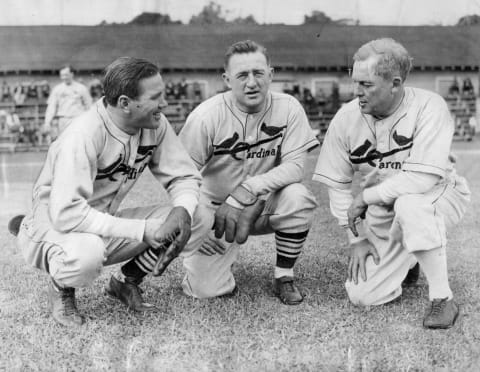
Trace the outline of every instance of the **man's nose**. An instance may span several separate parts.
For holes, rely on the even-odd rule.
[[[353,85],[354,95],[357,96],[363,96],[364,94],[363,88],[358,83],[354,83]]]
[[[254,75],[251,71],[248,75],[247,82],[247,86],[255,86],[256,84],[256,80]]]
[[[164,97],[161,97],[158,104],[159,109],[160,109],[164,108],[168,106],[168,103]]]

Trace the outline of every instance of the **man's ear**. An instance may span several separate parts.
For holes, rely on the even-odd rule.
[[[230,78],[229,74],[226,72],[225,71],[222,75],[223,80],[227,87],[231,89]]]
[[[392,91],[397,91],[403,86],[403,82],[401,77],[399,76],[394,76],[392,82]]]
[[[129,97],[125,95],[121,95],[118,99],[117,103],[117,107],[121,109],[123,111],[127,113],[129,113],[131,108],[130,106],[132,103]]]

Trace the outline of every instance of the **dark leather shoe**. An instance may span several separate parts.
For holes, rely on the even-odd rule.
[[[445,329],[449,328],[453,326],[459,314],[459,307],[453,300],[449,300],[446,298],[442,299],[434,299],[431,303],[423,322],[423,326],[426,328],[437,329]]]
[[[420,271],[420,267],[418,263],[416,263],[414,267],[409,270],[405,278],[402,283],[402,287],[409,287],[414,286],[417,284],[419,277]]]
[[[155,306],[144,301],[141,294],[141,290],[138,285],[142,282],[129,277],[125,277],[125,282],[121,282],[121,281],[112,276],[109,283],[106,288],[106,293],[109,297],[120,300],[124,304],[130,309],[136,311],[140,312],[153,311],[157,310]]]
[[[17,236],[19,232],[21,223],[25,217],[25,215],[17,215],[10,220],[8,224],[8,229],[11,234],[15,236]]]
[[[295,305],[300,304],[303,300],[303,296],[299,289],[294,283],[294,277],[284,276],[283,277],[274,279],[273,284],[273,289],[274,293],[284,304],[291,305]]]
[[[75,288],[62,288],[52,281],[49,286],[48,296],[53,318],[60,324],[67,327],[75,327],[84,323],[84,319],[82,315],[80,315],[76,306],[75,293]]]

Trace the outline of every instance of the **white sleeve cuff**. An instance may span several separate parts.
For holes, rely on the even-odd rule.
[[[196,194],[183,193],[180,195],[176,196],[174,200],[173,201],[173,206],[176,207],[184,207],[187,211],[192,219],[193,221],[193,216],[196,208],[198,204],[198,198]]]

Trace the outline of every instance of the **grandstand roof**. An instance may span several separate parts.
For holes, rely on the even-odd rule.
[[[249,38],[264,44],[272,55],[272,63],[277,69],[317,71],[345,69],[352,64],[351,58],[356,49],[365,42],[378,37],[392,37],[404,44],[414,58],[414,66],[418,69],[428,69],[477,70],[480,60],[480,27],[404,26],[336,26],[304,25],[298,26],[276,25],[246,26],[231,25],[219,26],[201,26],[179,25],[157,26],[117,25],[109,26],[0,26],[0,72],[56,72],[64,63],[72,63],[78,70],[91,71],[101,70],[116,57],[128,55],[146,58],[156,62],[166,71],[184,71],[191,70],[204,71],[221,69],[224,50],[233,42]]]

